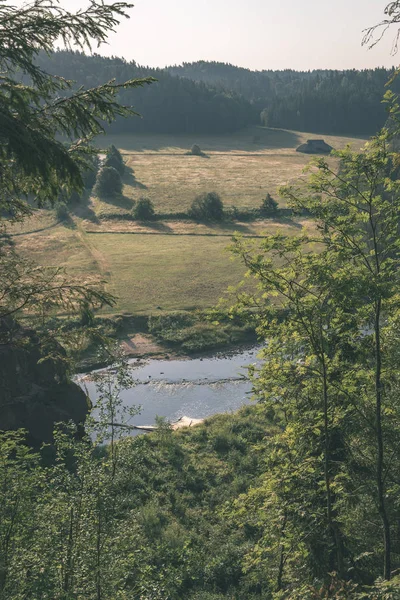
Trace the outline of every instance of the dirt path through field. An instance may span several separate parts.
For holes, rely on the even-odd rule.
[[[74,221],[77,227],[76,231],[79,238],[82,243],[88,251],[97,265],[98,265],[99,271],[104,277],[111,278],[111,273],[110,266],[105,257],[100,250],[92,245],[89,241],[87,233],[78,221]]]

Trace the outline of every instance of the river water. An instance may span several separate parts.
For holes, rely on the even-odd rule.
[[[205,418],[214,414],[235,411],[251,401],[251,385],[247,378],[247,366],[256,363],[260,346],[230,355],[221,354],[213,357],[179,360],[149,360],[145,362],[136,360],[130,361],[133,376],[137,384],[133,388],[123,391],[121,395],[125,406],[141,406],[141,412],[129,422],[135,425],[153,425],[157,416],[165,417],[168,421],[173,422],[184,416],[197,419]],[[77,382],[86,388],[94,405],[96,401],[96,386],[89,378],[79,377]]]

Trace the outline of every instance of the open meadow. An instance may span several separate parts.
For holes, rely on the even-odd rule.
[[[249,223],[230,222],[208,225],[167,218],[168,213],[186,211],[197,194],[202,191],[218,191],[226,206],[259,207],[267,192],[276,197],[277,186],[297,180],[311,157],[294,151],[298,145],[311,136],[306,134],[258,127],[228,136],[108,136],[98,141],[106,147],[113,143],[120,149],[128,166],[134,169],[134,178],[129,171],[125,176],[124,195],[116,201],[105,202],[93,197],[78,207],[66,222],[58,222],[55,211],[41,210],[22,225],[15,224],[11,231],[15,243],[21,253],[43,265],[62,266],[81,281],[100,281],[119,299],[116,306],[108,313],[157,314],[162,311],[203,309],[214,305],[229,286],[238,284],[245,272],[243,265],[232,257],[227,249],[235,230],[255,242],[266,233],[280,233],[295,236],[313,224],[304,220],[277,219],[259,220]],[[131,211],[133,200],[145,195],[154,202],[156,211],[167,214],[164,220],[146,224],[115,217]],[[324,136],[325,140],[337,149],[349,143],[358,149],[365,140]],[[208,156],[204,158],[184,155],[193,143],[198,143]],[[114,219],[107,219],[107,213],[113,213]]]
[[[296,148],[310,138],[320,137],[312,134],[258,127],[253,127],[234,134],[217,136],[195,135],[113,135],[102,137],[97,140],[98,145],[105,148],[111,144],[119,148],[130,170],[124,178],[124,198],[120,202],[109,204],[95,200],[96,210],[103,212],[125,212],[131,209],[132,201],[144,196],[151,199],[157,213],[185,213],[198,193],[214,191],[219,193],[225,205],[243,208],[258,208],[268,192],[278,200],[278,187],[288,183],[294,183],[304,178],[302,171],[311,159],[310,155],[295,152]],[[331,136],[320,136],[335,149],[342,149],[349,143],[353,149],[358,149],[365,143],[365,139]],[[194,143],[198,144],[206,156],[199,157],[186,154]]]

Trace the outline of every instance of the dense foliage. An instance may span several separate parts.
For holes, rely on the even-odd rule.
[[[147,198],[141,197],[136,203],[133,210],[133,217],[138,220],[143,221],[148,221],[153,219],[155,215],[155,211],[154,206],[151,200]]]
[[[268,591],[268,584],[253,585],[245,573],[244,556],[260,536],[258,528],[237,528],[229,516],[235,500],[255,482],[263,470],[264,452],[253,450],[268,432],[268,420],[253,407],[237,415],[215,417],[201,426],[174,434],[164,424],[157,433],[117,442],[112,453],[109,448],[99,455],[89,440],[75,442],[60,432],[57,437],[57,460],[53,466],[41,466],[39,457],[18,443],[18,436],[9,433],[0,437],[0,597],[10,599],[26,597],[49,598],[164,599],[233,597],[235,591],[247,598],[261,598],[256,589]]]
[[[223,203],[219,195],[215,192],[204,192],[196,197],[192,203],[188,214],[192,219],[200,221],[222,221],[224,217],[224,210]]]
[[[286,589],[305,579],[323,579],[331,572],[363,582],[382,576],[387,580],[398,567],[397,486],[399,473],[398,452],[400,417],[397,400],[399,377],[397,358],[398,347],[400,247],[399,238],[400,182],[398,178],[397,155],[390,150],[390,134],[384,129],[360,154],[346,150],[335,154],[342,160],[339,174],[323,159],[319,159],[306,189],[285,188],[282,192],[294,209],[306,210],[317,224],[317,235],[287,239],[280,235],[266,236],[259,249],[254,250],[238,239],[235,249],[259,283],[259,292],[253,297],[242,294],[239,309],[245,311],[257,306],[260,311],[259,332],[269,341],[264,353],[265,364],[255,378],[255,391],[276,426],[282,429],[269,440],[269,458],[263,486],[253,490],[243,504],[243,522],[262,519],[265,537],[250,560],[255,572],[261,567],[274,577],[277,590]]]
[[[119,150],[112,144],[107,151],[106,157],[104,161],[103,166],[108,167],[112,167],[116,169],[121,177],[125,171],[125,165],[121,154]]]
[[[46,467],[39,456],[21,444],[18,434],[1,434],[0,440],[0,597],[9,600],[27,597],[42,599],[91,598],[133,600],[281,600],[321,600],[327,598],[350,600],[394,600],[398,598],[398,583],[366,587],[353,582],[342,582],[334,575],[329,580],[329,593],[321,580],[306,584],[300,572],[298,582],[283,595],[276,591],[274,558],[290,546],[280,545],[284,519],[274,525],[266,545],[266,524],[275,518],[274,494],[263,499],[268,471],[272,467],[270,449],[281,429],[270,424],[267,414],[261,406],[250,406],[233,415],[219,415],[198,426],[173,433],[167,424],[159,422],[159,430],[151,435],[117,440],[106,448],[96,448],[88,438],[77,442],[65,431],[56,435],[56,462]],[[125,385],[123,381],[114,386],[106,379],[100,386],[105,392],[103,419],[120,418],[107,407],[118,408],[118,395]],[[285,570],[292,569],[295,564],[291,557],[284,561]],[[112,434],[109,428],[105,439],[110,440]],[[287,504],[292,490],[286,490]],[[304,477],[310,468],[306,463]],[[303,516],[311,521],[313,514]],[[272,470],[271,483],[276,478]],[[297,543],[294,531],[292,543]]]
[[[119,173],[116,168],[107,165],[102,167],[98,173],[95,187],[94,188],[94,192],[97,196],[106,200],[122,194],[122,188],[123,187],[121,177]]]
[[[204,83],[197,83],[188,79],[173,76],[165,70],[139,66],[134,61],[128,62],[120,58],[107,58],[97,55],[88,56],[80,52],[57,51],[50,56],[43,53],[37,58],[37,64],[47,72],[57,74],[86,87],[91,87],[115,78],[124,80],[133,78],[154,77],[157,81],[151,86],[136,90],[133,94],[129,91],[121,91],[119,98],[122,103],[133,105],[136,111],[142,115],[143,119],[119,119],[109,128],[113,132],[200,133],[219,133],[235,131],[259,120],[250,102],[233,92],[216,89]]]
[[[384,125],[387,115],[381,101],[388,81],[395,71],[381,68],[358,71],[354,70],[341,71],[323,70],[308,72],[286,71],[252,71],[227,64],[202,61],[164,69],[153,69],[117,58],[107,58],[96,55],[89,56],[76,52],[59,51],[50,56],[42,54],[38,57],[38,64],[44,69],[86,86],[92,86],[113,78],[152,77],[157,78],[157,83],[134,93],[127,91],[121,92],[121,100],[128,104],[132,103],[144,119],[139,120],[133,119],[126,122],[118,121],[110,127],[113,132],[127,131],[169,133],[215,133],[235,131],[247,125],[260,123],[272,127],[279,127],[309,132],[353,135],[372,134]],[[400,84],[394,81],[394,89],[398,90]]]
[[[291,70],[277,71],[253,71],[224,63],[200,61],[167,68],[170,73],[211,85],[221,89],[230,90],[247,99],[261,116],[261,120],[264,125],[311,132],[349,134],[373,134],[385,123],[386,113],[381,101],[386,85],[394,70],[379,69],[338,71],[328,70],[320,70],[309,72],[299,72]],[[399,90],[399,82],[394,82],[395,89]]]

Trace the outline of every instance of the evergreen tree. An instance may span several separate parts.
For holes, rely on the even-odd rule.
[[[269,193],[268,193],[266,197],[263,201],[261,208],[261,211],[263,215],[270,216],[276,215],[278,211],[278,204],[272,197]]]
[[[224,217],[224,210],[222,201],[219,195],[215,191],[198,195],[193,202],[189,211],[189,216],[195,220],[216,221],[221,221]]]
[[[109,122],[116,118],[136,114],[131,107],[117,103],[116,96],[123,90],[139,88],[153,79],[130,79],[120,84],[112,80],[93,88],[74,90],[71,83],[60,77],[50,75],[35,62],[41,52],[50,54],[56,41],[61,38],[67,46],[75,45],[82,49],[89,46],[89,39],[101,45],[130,6],[123,1],[108,5],[95,2],[77,15],[51,0],[36,0],[33,4],[20,8],[0,2],[0,42],[2,49],[0,60],[2,84],[0,88],[0,125],[2,140],[0,147],[0,160],[2,167],[2,181],[0,192],[0,317],[15,316],[24,309],[43,314],[59,305],[67,312],[79,308],[80,304],[112,302],[112,297],[98,286],[92,286],[89,278],[83,282],[72,282],[61,269],[45,269],[19,257],[4,233],[8,221],[30,214],[31,210],[26,198],[33,198],[39,206],[44,202],[55,202],[61,196],[68,199],[73,192],[82,193],[85,171],[93,166],[95,152],[90,141],[104,130],[104,122]],[[67,145],[61,139],[70,139]]]
[[[99,197],[105,199],[114,197],[122,193],[122,182],[121,177],[119,173],[115,168],[109,166],[105,166],[100,169],[98,174],[96,184],[94,188],[94,193]]]
[[[104,164],[105,167],[112,167],[116,169],[119,173],[122,178],[125,171],[125,165],[121,154],[117,148],[113,145],[111,145],[107,152],[106,158]]]
[[[140,198],[137,202],[133,210],[133,215],[135,219],[145,221],[151,220],[154,218],[155,214],[154,206],[150,199],[146,198]]]

